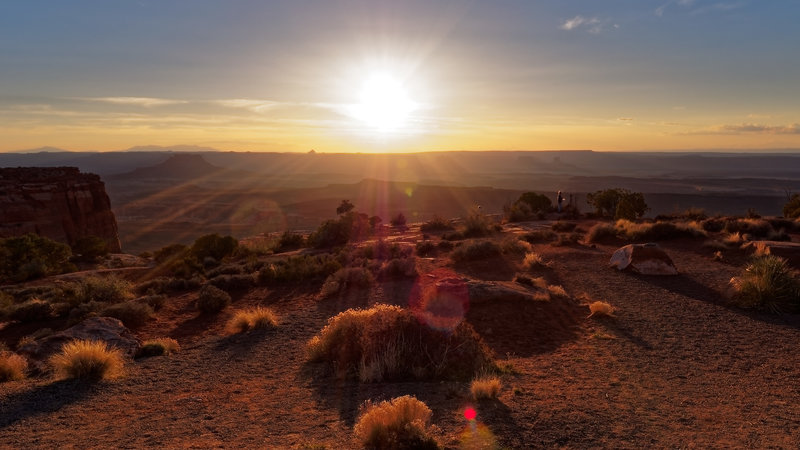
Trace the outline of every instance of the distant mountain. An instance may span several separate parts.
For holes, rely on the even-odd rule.
[[[147,145],[143,146],[135,146],[122,151],[129,152],[179,152],[183,153],[188,152],[192,153],[213,152],[219,152],[223,150],[208,147],[197,146],[189,145],[161,146],[153,145]]]
[[[206,178],[248,176],[253,174],[242,171],[235,171],[208,163],[201,155],[191,154],[174,154],[164,161],[153,166],[144,167],[138,168],[132,171],[112,176],[112,178],[121,179],[163,179],[192,180]]]

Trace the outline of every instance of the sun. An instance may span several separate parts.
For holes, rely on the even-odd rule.
[[[358,103],[353,106],[352,115],[370,127],[383,132],[399,130],[407,126],[413,112],[417,109],[417,105],[410,97],[403,83],[386,73],[371,73],[362,84],[358,97]]]

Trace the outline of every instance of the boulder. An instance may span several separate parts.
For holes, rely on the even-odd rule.
[[[53,355],[59,352],[64,344],[76,339],[100,341],[106,342],[111,347],[121,350],[124,356],[133,358],[141,344],[138,338],[117,319],[108,317],[91,317],[76,325],[63,331],[42,338],[18,348],[18,353],[25,355],[29,360],[34,368],[40,372],[46,372],[48,359]]]
[[[622,271],[627,270],[646,275],[677,275],[678,272],[670,257],[657,244],[651,243],[646,244],[629,244],[615,251],[610,260],[610,266]]]

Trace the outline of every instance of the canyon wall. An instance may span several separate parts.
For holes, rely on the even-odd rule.
[[[0,168],[0,238],[35,233],[48,238],[71,245],[83,237],[96,236],[106,240],[110,252],[121,252],[116,220],[111,208],[104,184],[98,175],[82,173],[75,167],[21,167],[17,168]]]

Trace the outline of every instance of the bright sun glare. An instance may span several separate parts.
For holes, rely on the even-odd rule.
[[[411,115],[417,106],[409,97],[404,85],[396,79],[385,73],[373,73],[366,79],[361,88],[358,98],[359,102],[353,108],[353,116],[375,129],[381,131],[394,131],[402,128],[407,125]]]

